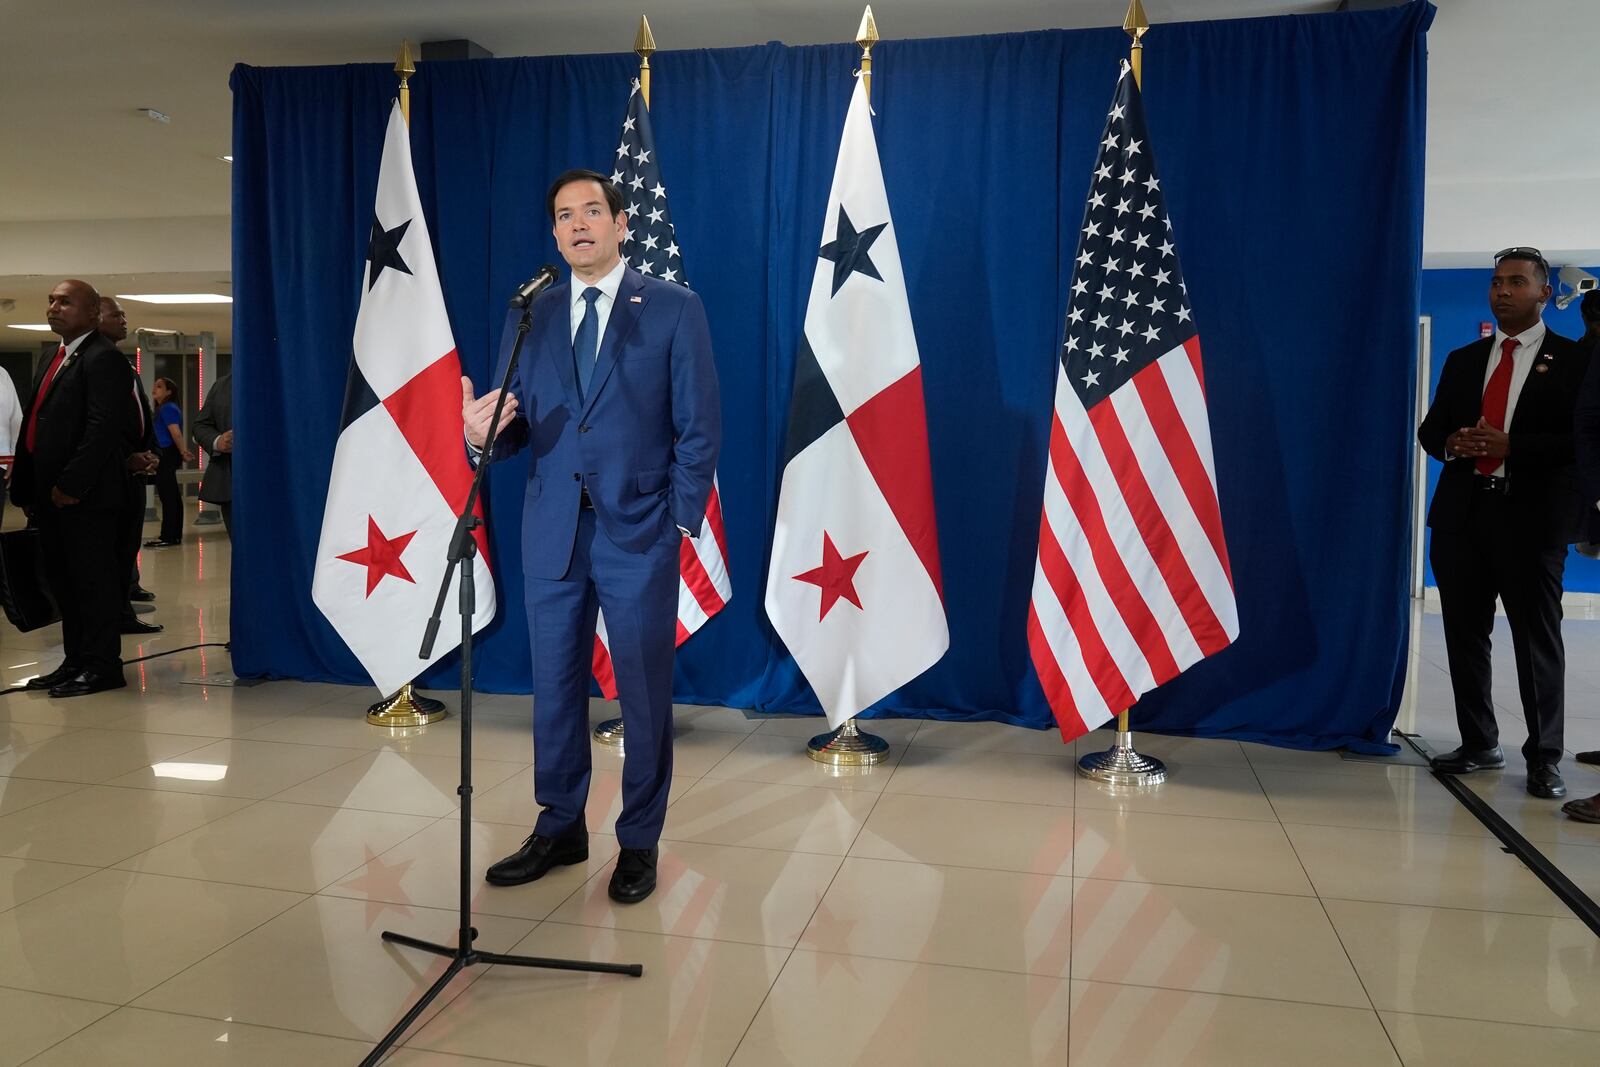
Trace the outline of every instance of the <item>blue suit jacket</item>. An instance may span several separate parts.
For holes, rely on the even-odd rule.
[[[532,323],[511,388],[519,403],[519,416],[496,441],[495,461],[528,447],[532,458],[524,499],[523,568],[528,577],[555,579],[565,575],[571,559],[582,488],[587,487],[601,527],[612,542],[627,551],[642,553],[665,538],[679,538],[678,526],[699,533],[714,475],[721,440],[720,399],[706,315],[698,296],[684,287],[643,276],[626,267],[601,342],[587,397],[579,399],[571,341],[570,282],[548,289],[533,305]]]

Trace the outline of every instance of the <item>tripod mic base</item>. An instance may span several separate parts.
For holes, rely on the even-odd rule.
[[[363,1060],[360,1067],[375,1067],[433,1001],[460,972],[473,965],[499,965],[621,975],[638,978],[644,974],[641,964],[612,964],[554,958],[533,957],[478,951],[469,946],[478,936],[477,928],[469,928],[468,944],[450,947],[386,930],[381,933],[381,940],[450,958],[450,965]]]

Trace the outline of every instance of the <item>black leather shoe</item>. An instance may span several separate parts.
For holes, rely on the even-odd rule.
[[[1433,770],[1443,773],[1460,775],[1486,769],[1503,769],[1506,764],[1504,753],[1501,747],[1497,746],[1490,750],[1474,752],[1460,746],[1450,752],[1432,759],[1430,765]]]
[[[180,545],[182,541],[172,540],[173,541],[158,539],[150,539],[143,543],[143,547],[147,548],[172,547]]]
[[[1576,761],[1583,764],[1594,765],[1600,765],[1600,750],[1596,750],[1577,753],[1575,757]]]
[[[622,848],[608,888],[610,898],[620,903],[636,903],[644,900],[652,893],[656,885],[656,871],[658,859],[658,849],[654,847],[647,849]]]
[[[48,690],[73,678],[80,673],[80,669],[66,664],[62,665],[50,673],[35,677],[26,683],[26,688],[30,690]]]
[[[165,627],[161,624],[146,623],[136,618],[124,618],[119,629],[122,634],[152,634],[162,632]]]
[[[538,880],[557,866],[584,863],[588,857],[588,841],[586,829],[581,828],[555,838],[535,833],[530,835],[519,850],[488,868],[485,879],[489,884],[499,886],[514,886]]]
[[[139,586],[135,586],[129,593],[129,600],[136,602],[153,602],[156,598],[156,594]]]
[[[67,698],[81,696],[103,691],[126,687],[126,679],[121,673],[109,674],[90,671],[83,671],[72,678],[51,688],[47,694],[52,698]]]
[[[1527,792],[1532,796],[1543,799],[1558,799],[1567,795],[1567,789],[1561,775],[1555,766],[1544,764],[1530,764],[1528,770]]]

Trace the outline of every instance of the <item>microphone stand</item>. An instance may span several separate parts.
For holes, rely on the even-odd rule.
[[[461,575],[458,598],[461,627],[460,725],[461,729],[460,775],[459,926],[456,946],[451,947],[384,930],[382,940],[451,958],[448,967],[361,1062],[360,1067],[374,1067],[456,975],[472,965],[485,964],[641,976],[644,970],[640,964],[615,964],[503,954],[478,950],[471,946],[479,933],[471,924],[471,878],[470,867],[472,774],[471,762],[472,620],[475,609],[474,556],[477,550],[473,531],[482,524],[473,512],[487,471],[492,463],[498,427],[506,397],[530,325],[531,294],[525,299],[520,291],[512,306],[523,307],[516,339],[506,368],[481,458],[450,544],[447,565],[419,655],[425,660],[431,656],[452,577],[459,564]]]

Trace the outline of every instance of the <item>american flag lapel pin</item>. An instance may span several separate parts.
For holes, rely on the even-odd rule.
[[[642,297],[638,295],[630,296],[630,302],[637,304],[642,303]]]

